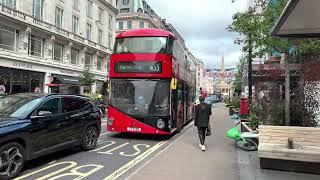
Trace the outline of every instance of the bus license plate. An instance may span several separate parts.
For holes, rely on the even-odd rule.
[[[141,132],[141,128],[133,127],[127,127],[127,131],[136,132]]]

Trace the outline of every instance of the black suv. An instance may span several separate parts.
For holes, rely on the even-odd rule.
[[[95,148],[100,133],[101,125],[101,115],[98,108],[91,103],[88,99],[80,96],[55,94],[47,95],[43,94],[17,94],[0,97],[0,179],[10,179],[18,175],[23,167],[25,161],[51,153],[76,146],[80,146],[85,150],[91,150]]]

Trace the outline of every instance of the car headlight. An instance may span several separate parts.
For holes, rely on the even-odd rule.
[[[157,123],[157,127],[160,129],[161,129],[165,128],[165,124],[166,125],[164,120],[162,119],[158,119]]]

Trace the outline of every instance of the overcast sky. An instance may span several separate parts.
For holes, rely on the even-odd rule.
[[[234,45],[234,39],[238,34],[231,33],[226,30],[227,26],[232,23],[232,15],[236,12],[245,10],[247,6],[247,0],[237,0],[236,3],[232,3],[231,0],[146,0],[158,15],[167,20],[169,23],[173,24],[185,40],[188,48],[197,58],[202,59],[207,67],[214,68],[220,67],[222,54],[225,58],[226,67],[235,66],[237,63],[241,54],[240,50],[240,46]]]

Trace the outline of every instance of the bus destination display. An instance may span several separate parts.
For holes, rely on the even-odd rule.
[[[115,72],[120,73],[161,73],[162,67],[162,66],[161,62],[117,62],[115,66]]]

